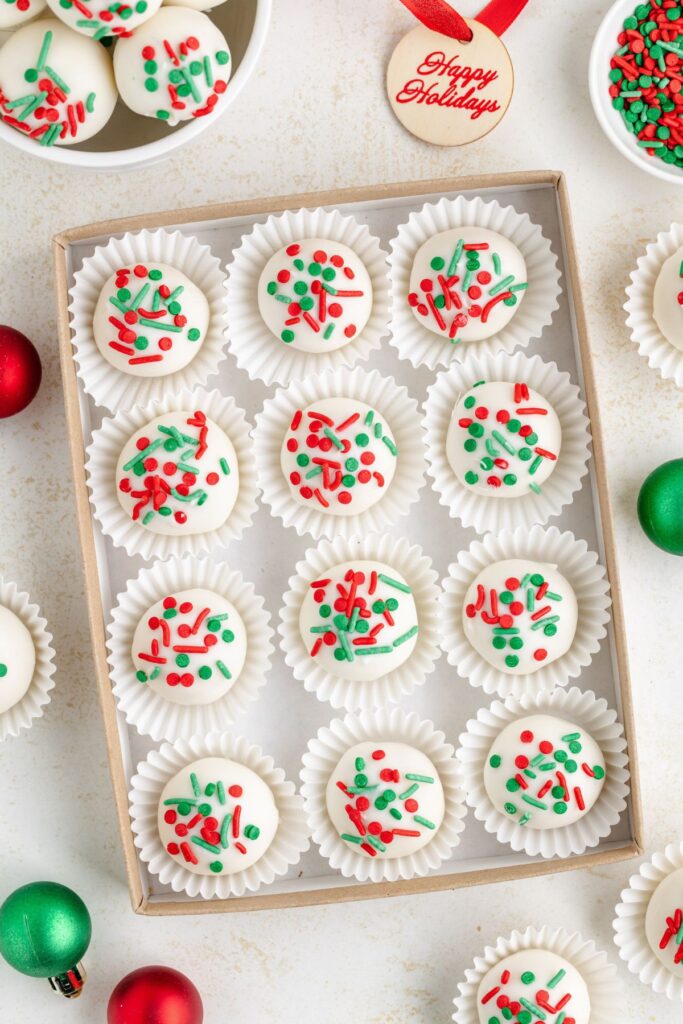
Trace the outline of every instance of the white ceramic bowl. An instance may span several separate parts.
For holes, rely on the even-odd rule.
[[[272,7],[272,0],[227,0],[208,14],[224,34],[230,48],[233,69],[228,88],[215,116],[197,118],[170,128],[156,119],[136,115],[119,101],[110,120],[101,132],[80,145],[44,147],[0,121],[0,139],[31,155],[68,166],[98,170],[115,170],[138,168],[164,159],[180,147],[190,143],[220,118],[234,102],[255,69],[266,38]],[[120,148],[125,138],[126,148]]]
[[[634,12],[639,0],[616,0],[606,13],[595,36],[589,62],[589,87],[592,105],[603,132],[623,156],[644,171],[663,180],[683,185],[683,169],[665,163],[657,157],[651,157],[635,142],[635,136],[627,131],[620,114],[612,105],[612,99],[609,94],[609,80],[610,60],[617,48],[616,39],[623,26],[623,20]]]

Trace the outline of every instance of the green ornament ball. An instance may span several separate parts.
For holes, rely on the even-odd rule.
[[[637,512],[640,524],[647,537],[657,546],[669,553],[683,556],[683,458],[668,461],[656,468],[645,480],[638,495]]]
[[[40,978],[57,977],[77,965],[87,950],[91,937],[91,917],[83,901],[73,890],[58,883],[43,881],[28,884],[15,890],[0,907],[0,953],[11,967],[28,976]]]

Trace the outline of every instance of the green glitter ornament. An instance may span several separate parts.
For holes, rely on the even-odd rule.
[[[677,555],[683,555],[683,457],[665,462],[654,470],[645,480],[639,492],[637,504],[637,513],[640,524],[647,537],[657,546],[666,552]]]

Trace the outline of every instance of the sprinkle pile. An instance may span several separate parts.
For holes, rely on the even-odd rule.
[[[536,479],[539,469],[541,479],[546,479],[558,457],[557,451],[550,450],[539,443],[539,432],[546,430],[549,437],[554,437],[557,418],[552,409],[536,393],[531,403],[529,388],[524,382],[506,384],[478,381],[456,407],[455,412],[460,445],[469,463],[462,476],[463,482],[472,487],[484,485],[486,491],[506,490],[520,484],[537,494],[542,491]],[[459,466],[462,459],[453,460]]]
[[[589,764],[580,757],[586,740],[579,730],[563,734],[559,743],[554,744],[549,738],[538,739],[530,729],[524,728],[518,733],[518,741],[521,745],[520,752],[515,755],[512,766],[505,763],[513,759],[494,751],[489,757],[489,768],[509,773],[505,783],[505,790],[515,798],[504,804],[505,813],[516,818],[519,826],[533,822],[531,827],[539,827],[536,820],[540,811],[562,818],[572,806],[582,814],[589,807],[581,787],[585,784],[601,783],[605,776],[605,768],[599,764]]]
[[[609,91],[614,108],[618,110],[628,131],[637,137],[637,144],[651,156],[656,156],[668,164],[683,168],[683,18],[681,5],[675,0],[652,0],[637,5],[633,13],[624,20],[623,27],[617,38],[618,48],[610,60]]]
[[[228,612],[211,612],[210,607],[198,607],[188,600],[179,601],[175,595],[168,595],[163,600],[163,609],[160,615],[152,614],[146,622],[151,631],[160,635],[153,638],[148,649],[134,651],[135,658],[147,665],[147,670],[137,669],[136,674],[137,681],[144,683],[162,677],[162,681],[171,687],[192,687],[198,679],[209,681],[216,671],[227,680],[231,680],[232,675],[224,660],[229,652],[225,649],[235,642],[235,633],[226,623]]]
[[[126,357],[129,366],[153,363],[161,363],[179,341],[198,343],[201,339],[201,331],[195,325],[188,325],[181,298],[185,286],[179,285],[172,289],[164,281],[164,272],[159,268],[138,264],[133,267],[124,267],[117,270],[114,284],[116,291],[108,300],[109,304],[115,311],[108,317],[108,321],[116,333],[116,337],[108,342],[109,348]]]
[[[476,600],[466,604],[465,613],[468,619],[476,619],[490,627],[490,645],[498,654],[502,667],[516,668],[520,660],[519,653],[525,646],[524,633],[533,635],[533,657],[536,662],[544,662],[548,656],[546,640],[556,636],[560,619],[559,610],[553,607],[564,600],[561,595],[550,590],[549,585],[542,573],[535,571],[526,573],[523,577],[508,577],[502,590],[478,583],[476,587]]]
[[[531,970],[522,971],[520,978],[522,985],[528,988],[528,995],[523,995],[518,998],[512,998],[503,991],[511,984],[512,976],[510,970],[504,968],[500,975],[499,982],[480,998],[481,1005],[489,1007],[492,1012],[487,1024],[537,1024],[551,1020],[553,1024],[576,1024],[575,1018],[568,1015],[566,1009],[572,998],[572,994],[568,992],[562,995],[556,990],[561,984],[567,972],[562,967],[540,987],[536,974]]]
[[[419,632],[414,603],[410,598],[410,610],[415,619],[409,628],[394,637],[396,623],[395,616],[412,590],[406,583],[384,573],[373,570],[367,572],[351,567],[343,575],[343,582],[330,576],[310,583],[318,616],[317,623],[309,629],[312,636],[311,657],[317,657],[324,646],[330,648],[337,662],[353,662],[357,657],[391,654],[416,636]]]
[[[335,780],[336,787],[349,799],[344,809],[354,831],[342,833],[340,839],[355,846],[366,855],[374,858],[379,853],[386,853],[397,837],[418,838],[435,831],[439,824],[428,819],[420,812],[421,788],[433,786],[438,780],[433,776],[392,768],[385,764],[386,751],[379,747],[373,749],[369,759],[357,756],[354,763],[355,773],[351,781]]]
[[[218,874],[223,871],[224,863],[221,858],[230,846],[244,856],[248,853],[246,843],[253,842],[259,838],[261,831],[257,825],[248,823],[242,801],[244,788],[239,785],[226,785],[220,779],[201,788],[196,774],[192,771],[190,778],[192,794],[169,797],[162,802],[169,809],[164,812],[164,823],[173,827],[177,840],[166,843],[166,850],[169,855],[180,858],[186,863],[197,865],[199,861],[196,851],[197,846],[214,856],[209,865],[211,872]]]
[[[490,251],[490,242],[465,242],[464,238],[459,238],[453,251],[432,257],[428,263],[433,275],[421,278],[418,288],[408,294],[409,305],[422,317],[434,322],[439,332],[445,334],[453,344],[459,343],[458,331],[465,327],[471,319],[480,320],[482,324],[486,324],[493,309],[500,303],[513,307],[517,305],[519,293],[527,289],[528,282],[515,280],[515,275],[507,272],[498,253]],[[481,258],[482,253],[490,255],[492,270],[482,269]]]
[[[274,301],[286,304],[288,316],[280,333],[281,340],[287,344],[296,343],[302,330],[308,329],[326,341],[331,339],[340,330],[349,341],[359,332],[359,322],[354,317],[354,304],[358,306],[357,300],[365,298],[366,292],[354,282],[356,274],[340,251],[334,251],[332,242],[327,249],[316,249],[308,262],[303,257],[301,243],[292,243],[283,250],[288,260],[284,259],[272,278],[266,282],[266,292]],[[361,329],[368,315],[364,314]]]
[[[24,79],[29,85],[37,87],[38,91],[32,90],[12,100],[0,90],[0,116],[6,123],[48,147],[69,136],[75,139],[79,132],[79,126],[85,124],[89,115],[94,112],[97,96],[92,90],[84,101],[70,99],[71,87],[62,75],[50,63],[50,52],[53,40],[53,31],[47,30],[44,35],[35,62],[24,70]]]
[[[222,478],[230,475],[231,470],[227,460],[222,456],[216,464],[206,465],[206,455],[209,449],[208,438],[209,428],[206,415],[200,409],[189,416],[184,413],[184,429],[180,430],[169,418],[168,422],[159,421],[152,425],[148,433],[138,438],[135,444],[136,454],[122,465],[123,474],[118,483],[119,491],[135,499],[130,518],[147,526],[154,520],[155,516],[172,517],[177,524],[185,524],[193,508],[200,508],[208,501],[210,492]]]
[[[306,503],[311,502],[324,509],[348,508],[354,503],[367,507],[376,501],[393,476],[398,450],[388,426],[384,424],[375,410],[351,399],[326,399],[307,409],[298,409],[293,416],[283,449],[283,467],[288,464],[287,477],[296,494]],[[370,492],[359,497],[358,491]]]
[[[228,81],[222,69],[229,65],[230,55],[226,49],[218,49],[212,54],[202,54],[200,42],[196,36],[190,35],[175,46],[166,38],[158,48],[149,43],[141,48],[140,57],[145,75],[144,86],[147,92],[154,94],[161,90],[156,118],[174,123],[177,119],[189,116],[197,118],[211,113],[219,98],[227,89]]]

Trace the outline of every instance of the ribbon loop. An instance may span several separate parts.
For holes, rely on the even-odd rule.
[[[471,41],[473,34],[463,18],[444,0],[401,0],[408,10],[430,30],[461,41]]]

